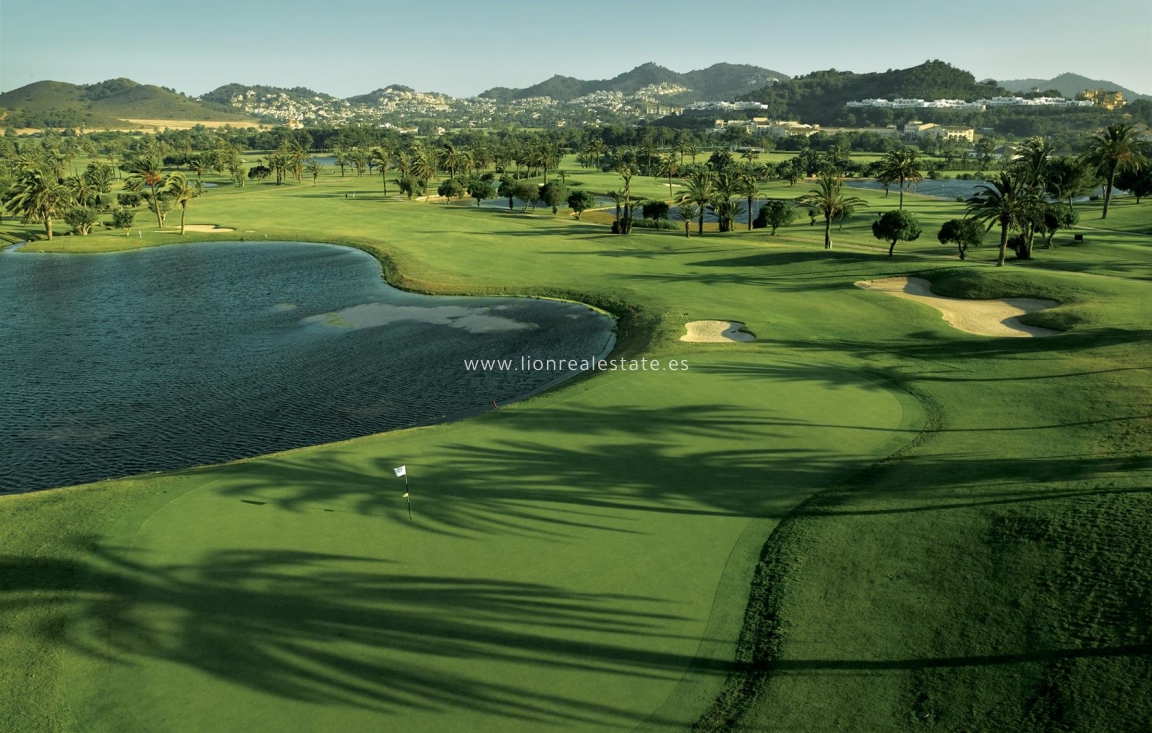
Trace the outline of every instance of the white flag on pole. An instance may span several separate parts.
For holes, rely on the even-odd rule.
[[[405,493],[404,493],[402,498],[409,498],[409,493],[407,492]]]
[[[406,466],[400,466],[402,467],[394,468],[394,470],[396,477],[402,477],[406,475]]]

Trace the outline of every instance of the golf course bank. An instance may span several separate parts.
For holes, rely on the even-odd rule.
[[[965,263],[930,238],[902,243],[892,258],[863,221],[849,221],[826,251],[821,226],[725,233],[640,230],[619,237],[594,218],[413,202],[330,172],[314,185],[223,185],[193,202],[198,216],[236,233],[188,232],[185,241],[250,240],[218,251],[283,252],[277,241],[322,241],[353,246],[378,258],[389,284],[426,294],[566,297],[617,316],[616,358],[687,362],[689,369],[602,371],[460,421],[381,433],[231,462],[0,498],[1,705],[18,731],[627,730],[922,730],[926,720],[954,729],[1044,731],[1058,707],[1068,725],[1107,720],[1105,729],[1136,730],[1152,709],[1140,689],[1151,673],[1148,615],[1152,394],[1147,203],[1115,206],[1116,229],[1087,229],[1089,244],[1043,250],[1031,263],[995,268],[996,247],[973,248]],[[958,331],[932,305],[857,288],[854,282],[921,277],[941,297],[985,300],[1035,298],[1058,305],[1019,316],[1020,323],[1060,332],[1045,338],[1005,338]],[[270,291],[266,311],[324,339],[391,332],[385,315],[354,297],[301,313],[296,300]],[[215,244],[167,247],[177,235],[145,229],[141,236],[107,233],[32,242],[7,260],[138,247],[160,258],[216,256]],[[956,203],[905,194],[904,205],[928,228],[962,215]],[[684,341],[685,324],[722,318],[714,332],[753,340]],[[267,290],[258,267],[233,269],[244,293]],[[611,177],[566,163],[570,183]],[[860,191],[869,205],[895,207],[880,192]],[[768,194],[792,195],[789,184],[772,182]],[[657,197],[662,182],[635,179]],[[409,488],[392,471],[406,465]],[[46,365],[26,376],[51,379]],[[582,343],[574,358],[598,352]]]

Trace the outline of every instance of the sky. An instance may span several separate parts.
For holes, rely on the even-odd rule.
[[[1113,0],[1106,4],[1082,0],[1000,0],[993,4],[928,1],[919,3],[861,2],[686,2],[682,0],[554,3],[398,2],[391,0],[199,0],[189,3],[112,0],[0,0],[0,92],[45,79],[85,84],[122,76],[197,96],[229,82],[289,87],[302,86],[346,98],[392,84],[468,97],[494,86],[525,87],[557,74],[587,79],[609,78],[650,60],[681,73],[720,62],[755,64],[792,76],[827,68],[863,72],[909,67],[936,58],[972,72],[979,79],[1050,78],[1069,71],[1152,95],[1152,0]]]

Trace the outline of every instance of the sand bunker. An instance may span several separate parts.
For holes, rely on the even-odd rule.
[[[931,305],[941,312],[945,321],[959,330],[974,334],[988,336],[1027,337],[1051,336],[1061,332],[1049,329],[1026,325],[1019,322],[1018,317],[1024,314],[1047,309],[1058,305],[1057,301],[1029,298],[1010,298],[990,300],[977,300],[950,298],[933,294],[929,281],[914,277],[896,277],[883,279],[855,282],[856,287],[884,292],[891,295]]]
[[[703,343],[746,342],[754,339],[754,335],[740,330],[745,325],[741,322],[713,320],[692,321],[686,324],[687,334],[681,337],[681,341]]]
[[[227,228],[209,224],[190,224],[185,226],[186,231],[214,233],[215,232],[232,232],[236,230],[233,228]]]

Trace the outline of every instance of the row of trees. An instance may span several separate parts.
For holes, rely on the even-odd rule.
[[[181,210],[180,235],[185,234],[185,220],[188,204],[203,192],[202,184],[196,180],[191,180],[182,172],[165,172],[162,160],[154,154],[131,158],[121,165],[128,176],[124,181],[124,191],[116,196],[117,207],[112,205],[111,189],[114,176],[111,166],[97,161],[90,163],[82,174],[61,178],[55,177],[53,172],[47,172],[33,160],[25,161],[0,200],[9,214],[20,218],[24,223],[39,223],[44,226],[47,239],[52,240],[54,222],[63,219],[78,235],[87,235],[100,221],[100,215],[111,212],[113,226],[129,233],[134,225],[136,207],[144,203],[156,217],[158,226],[163,227],[166,215],[176,206]]]

